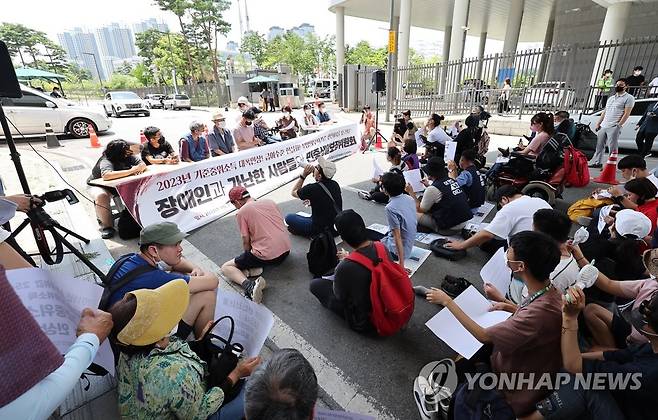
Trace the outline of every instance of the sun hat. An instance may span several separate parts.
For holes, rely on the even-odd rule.
[[[239,186],[234,186],[229,192],[229,200],[232,202],[249,197],[250,197],[250,195],[248,191],[244,186],[241,186],[237,185]]]
[[[222,113],[218,112],[213,115],[211,119],[213,121],[221,120],[225,120],[225,118]]]
[[[323,156],[318,157],[318,165],[322,170],[323,173],[326,178],[331,179],[335,175],[336,171],[336,167],[335,163],[328,160]]]
[[[237,101],[237,104],[249,104],[249,102],[247,98],[243,96],[240,96]]]
[[[118,341],[123,344],[137,346],[146,346],[157,342],[169,334],[181,319],[189,304],[189,286],[182,278],[170,281],[156,289],[140,289],[128,293],[135,296],[137,303],[135,314],[117,335]]]
[[[149,225],[143,228],[140,234],[140,245],[154,244],[167,245],[175,245],[188,235],[182,232],[181,232],[177,225],[171,222],[161,222]]]
[[[649,235],[651,231],[651,220],[645,215],[635,210],[625,209],[616,213],[614,226],[616,231],[620,236],[633,235],[637,238],[641,239]]]

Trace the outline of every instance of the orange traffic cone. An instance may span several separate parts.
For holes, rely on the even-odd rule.
[[[147,142],[147,138],[145,137],[144,132],[143,130],[140,130],[140,140],[141,144],[143,144]]]
[[[616,150],[610,152],[610,154],[606,164],[604,168],[598,178],[594,178],[594,182],[615,185],[620,183],[616,180],[617,160],[618,151]]]
[[[90,138],[90,147],[93,148],[100,148],[101,146],[100,141],[99,143],[98,137],[94,129],[92,124],[88,124],[88,131]]]
[[[378,149],[383,149],[382,138],[382,137],[378,132],[376,135],[375,148]]]

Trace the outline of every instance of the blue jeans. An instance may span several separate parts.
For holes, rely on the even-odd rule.
[[[221,407],[217,412],[210,416],[207,420],[241,420],[245,417],[244,410],[244,401],[246,386],[246,384],[243,384],[239,394],[232,400]]]
[[[302,216],[297,214],[289,214],[285,216],[285,221],[288,226],[288,229],[292,234],[300,236],[309,237],[319,233],[319,230],[313,225],[311,217]]]

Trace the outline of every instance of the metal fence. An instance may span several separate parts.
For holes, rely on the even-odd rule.
[[[481,58],[472,58],[427,65],[403,67],[394,69],[397,82],[393,92],[393,112],[409,109],[416,113],[426,114],[433,112],[448,114],[466,114],[475,105],[482,105],[491,113],[500,113],[516,115],[530,114],[542,110],[554,112],[563,109],[575,112],[592,112],[600,102],[596,100],[597,95],[612,93],[595,88],[596,82],[606,68],[613,70],[613,80],[630,75],[635,66],[642,65],[647,83],[658,74],[658,36],[587,44],[558,45],[545,49],[533,49],[511,53],[494,54]],[[359,88],[346,94],[356,95],[355,102],[359,108],[366,104],[374,105],[374,95],[370,91],[371,70],[358,70]],[[507,103],[502,102],[502,86],[506,77],[511,80],[512,89]],[[638,98],[657,93],[645,86],[630,90]],[[380,107],[385,106],[385,98],[380,98]]]

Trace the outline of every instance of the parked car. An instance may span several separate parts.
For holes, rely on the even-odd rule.
[[[160,109],[164,108],[163,101],[166,95],[162,94],[147,94],[144,98],[145,103],[147,108],[152,109],[160,108]]]
[[[35,89],[21,85],[22,98],[0,98],[1,103],[8,120],[11,133],[16,136],[22,134],[27,137],[34,136],[45,136],[45,123],[49,123],[55,134],[60,135],[69,134],[77,138],[88,137],[88,125],[91,124],[96,132],[105,132],[112,126],[112,121],[99,110],[87,107],[79,106],[65,100],[54,98]],[[0,139],[5,137],[0,129]]]
[[[184,109],[191,110],[191,101],[188,95],[182,94],[176,94],[174,95],[167,95],[163,101],[164,109],[170,109],[175,110],[180,109]]]
[[[649,98],[645,99],[637,99],[628,119],[621,130],[619,140],[618,140],[620,148],[637,150],[637,146],[635,142],[636,133],[635,127],[647,108],[654,105],[658,99],[658,98]],[[603,111],[602,109],[591,114],[582,115],[579,123],[588,124],[593,131]],[[652,151],[658,151],[658,141],[652,146]]]
[[[565,82],[551,81],[547,82],[543,82],[533,85],[527,89],[524,95],[524,108],[536,108],[539,110],[546,108],[555,108],[568,109],[572,108],[575,103],[575,90],[566,85]]]
[[[150,116],[150,111],[147,109],[146,104],[138,95],[133,92],[127,91],[115,91],[106,93],[103,105],[106,115],[117,117],[125,115],[137,115],[141,114],[147,117]]]

